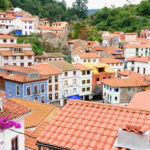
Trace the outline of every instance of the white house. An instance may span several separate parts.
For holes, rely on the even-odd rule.
[[[124,70],[124,62],[120,60],[111,58],[100,58],[100,63],[105,63],[109,65],[111,69],[113,69],[116,73],[117,74],[119,72]]]
[[[79,94],[81,97],[81,99],[86,100],[88,100],[92,98],[92,69],[91,69],[86,66],[82,64],[80,64],[78,63],[73,65],[76,67],[80,70],[79,75],[79,85],[78,83],[79,89]]]
[[[4,97],[0,97],[1,104],[1,110],[5,115],[5,117],[8,117],[9,115],[9,119],[18,123],[21,125],[21,128],[17,128],[13,127],[8,129],[6,129],[0,132],[0,149],[3,150],[25,150],[25,145],[24,128],[24,117],[32,111],[28,109],[28,108],[14,102],[9,99],[8,99]]]
[[[30,34],[34,33],[34,22],[32,18],[22,17],[17,17],[15,20],[15,25],[16,35],[32,35]]]
[[[8,35],[0,35],[0,66],[10,65],[23,66],[27,67],[32,65],[33,63],[34,65],[34,52],[32,50],[32,46],[29,44],[17,44],[16,37],[15,37]]]
[[[122,79],[118,78],[110,79],[106,79],[102,81],[103,85],[103,99],[104,99],[106,103],[119,104],[123,104],[125,105],[130,102],[130,101],[133,97],[136,92],[139,92],[143,90],[149,85],[148,83],[144,81],[144,77],[134,72],[131,72],[131,74],[125,78]]]
[[[126,33],[124,34],[125,38],[125,41],[129,42],[127,41],[133,41],[137,39],[138,35],[137,33]]]
[[[74,59],[74,62],[72,63],[84,63],[89,62],[87,63],[91,62],[94,62],[99,63],[99,60],[100,56],[96,53],[79,53],[75,55],[73,59]]]
[[[124,49],[124,56],[126,59],[133,56],[146,56],[150,55],[150,44],[145,44],[137,43],[133,43],[131,44],[130,42],[129,44],[125,44]]]
[[[142,75],[149,75],[150,73],[150,56],[132,56],[134,57],[129,57],[127,60],[127,69],[138,73]]]
[[[50,61],[49,64],[62,71],[62,77],[60,82],[58,83],[61,84],[62,88],[62,98],[66,100],[70,96],[79,95],[79,76],[80,70],[73,65],[68,63],[68,62],[62,60],[59,60],[55,61]],[[67,101],[64,101],[64,105],[66,102]]]

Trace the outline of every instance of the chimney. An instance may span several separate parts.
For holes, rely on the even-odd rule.
[[[145,130],[149,128],[145,128],[143,124],[142,126],[138,125],[127,124],[121,129],[119,129],[118,134],[117,143],[117,147],[123,147],[128,149],[139,150],[145,150],[150,149],[149,142],[149,132],[150,134],[149,130]]]

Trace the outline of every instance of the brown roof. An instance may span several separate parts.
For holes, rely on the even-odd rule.
[[[100,58],[100,56],[96,53],[78,53],[77,55],[81,58]]]
[[[7,98],[3,97],[2,99],[3,105],[3,111],[1,112],[3,116],[5,116],[9,118],[10,119],[14,119],[21,116],[26,114],[32,111],[28,108],[13,101]]]
[[[7,66],[0,67],[0,69],[12,71],[24,73],[34,73],[39,71],[36,70],[31,68],[18,66],[12,65],[5,65]]]
[[[0,51],[0,55],[5,56],[12,56],[15,55],[13,56],[17,55],[18,56],[20,54],[16,54],[11,51],[12,50],[8,50],[6,51]],[[27,55],[28,56],[32,55],[31,56],[35,55],[33,51],[31,50],[26,50],[22,51],[25,53],[23,53],[25,57]],[[22,54],[21,53],[21,55],[22,55]]]
[[[18,98],[12,98],[12,101],[16,102],[18,104],[22,105],[31,109],[32,110],[31,114],[25,117],[25,128],[30,128],[39,126],[43,121],[51,121],[60,110],[61,109],[57,106],[52,105],[48,104],[45,104],[33,101],[20,99]]]
[[[35,65],[29,66],[29,68],[34,69],[35,69],[42,75],[55,75],[63,73],[62,72],[62,71],[56,68],[49,64],[39,64]]]
[[[113,146],[118,135],[118,130],[126,124],[132,124],[132,130],[134,125],[140,125],[142,131],[149,130],[150,128],[150,111],[146,111],[142,110],[129,108],[125,106],[107,104],[92,102],[83,101],[75,100],[69,100],[69,101],[53,120],[45,128],[38,138],[38,143],[43,144],[51,145],[56,147],[74,150],[112,150]]]
[[[58,69],[62,70],[63,71],[67,71],[78,70],[75,66],[63,60],[58,60],[56,61],[49,61],[49,64],[53,66]]]
[[[150,91],[143,91],[145,92],[140,92],[136,93],[128,105],[128,107],[133,108],[146,110],[150,110]]]
[[[150,85],[148,83],[144,81],[144,77],[137,73],[133,72],[128,76],[130,77],[123,79],[118,78],[112,79],[106,79],[102,81],[103,83],[112,87],[135,87],[146,86]]]
[[[0,48],[7,48],[20,47],[27,48],[31,48],[33,47],[29,44],[0,44]]]
[[[2,34],[1,36],[0,34],[0,39],[16,39],[16,37],[6,34]]]
[[[73,65],[79,69],[79,70],[84,71],[88,70],[92,70],[92,69],[82,64],[78,63]]]

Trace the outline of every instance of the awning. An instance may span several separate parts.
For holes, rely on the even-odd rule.
[[[78,95],[72,95],[74,96],[69,96],[68,99],[80,99],[82,98]]]

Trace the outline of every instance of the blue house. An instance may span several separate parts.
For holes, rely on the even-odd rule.
[[[34,101],[42,102],[43,103],[47,103],[47,98],[48,92],[47,94],[48,88],[47,90],[48,77],[40,75],[38,71],[30,68],[25,67],[21,67],[9,65],[2,67],[0,67],[0,91],[4,91],[6,93],[6,97],[10,98],[15,97],[26,99]]]

